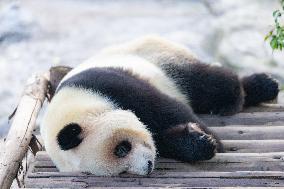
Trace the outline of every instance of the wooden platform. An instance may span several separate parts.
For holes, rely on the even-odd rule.
[[[125,174],[118,177],[99,177],[82,173],[60,173],[45,152],[41,151],[37,153],[35,160],[31,165],[25,179],[25,186],[29,188],[43,187],[48,188],[61,188],[65,187],[72,188],[77,188],[124,187],[138,187],[136,188],[151,187],[155,188],[164,187],[211,187],[268,187],[284,187],[284,114],[283,109],[274,109],[271,107],[268,112],[249,112],[252,111],[265,111],[258,109],[247,110],[248,112],[226,117],[210,116],[201,116],[204,121],[220,136],[225,147],[226,153],[219,153],[212,160],[190,164],[168,159],[158,159],[155,171],[149,176],[145,177]]]

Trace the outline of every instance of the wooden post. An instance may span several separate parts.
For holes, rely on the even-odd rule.
[[[1,154],[0,159],[0,189],[8,189],[17,175],[18,170],[22,160],[28,149],[29,144],[31,139],[33,130],[34,130],[37,116],[45,99],[47,91],[48,81],[43,75],[35,75],[29,79],[27,85],[25,86],[23,95],[18,105],[16,113],[12,124],[9,132],[6,139],[5,143],[4,150]]]

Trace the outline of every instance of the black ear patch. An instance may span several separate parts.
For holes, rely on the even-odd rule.
[[[79,124],[73,123],[71,123],[67,125],[58,133],[57,138],[57,140],[59,145],[62,150],[68,150],[76,147],[81,143],[83,139],[79,136],[82,131],[82,129]]]
[[[49,96],[50,101],[54,95],[57,88],[60,82],[66,74],[72,70],[72,68],[67,66],[54,66],[56,67],[51,67],[49,71],[50,73],[50,83]]]

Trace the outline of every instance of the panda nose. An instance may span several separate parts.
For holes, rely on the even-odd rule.
[[[148,169],[147,174],[149,175],[152,171],[153,165],[152,161],[148,161]]]

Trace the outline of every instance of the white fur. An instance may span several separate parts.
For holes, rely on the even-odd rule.
[[[97,94],[86,91],[82,89],[74,88],[63,88],[55,95],[50,104],[44,117],[41,127],[41,132],[45,145],[46,150],[60,171],[81,171],[90,172],[99,175],[116,175],[123,171],[134,170],[133,173],[139,174],[143,174],[148,160],[154,161],[156,153],[154,143],[150,133],[132,112],[115,109],[114,105],[104,97]],[[146,136],[144,141],[151,146],[151,150],[143,148],[139,146],[135,146],[133,150],[140,154],[136,156],[133,151],[132,155],[119,161],[108,161],[107,156],[111,156],[113,154],[105,154],[106,142],[117,130],[123,128],[131,129],[137,132],[141,132]],[[59,132],[67,123],[77,123],[83,128],[83,141],[79,146],[69,150],[64,151],[60,149],[56,139]],[[140,164],[136,164],[139,157]]]
[[[138,145],[134,150],[134,151],[131,155],[130,154],[131,158],[128,158],[131,160],[129,169],[128,170],[129,173],[142,175],[146,175],[148,171],[148,160],[151,160],[154,164],[154,162],[151,156],[151,152],[149,148],[145,148],[142,144],[138,144]],[[152,169],[153,171],[153,166]]]

